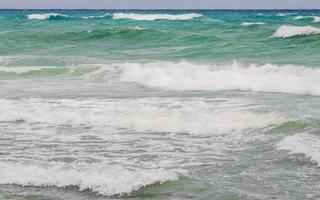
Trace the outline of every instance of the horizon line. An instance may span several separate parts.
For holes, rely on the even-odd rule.
[[[221,10],[230,11],[235,10],[242,11],[240,10],[247,11],[253,11],[257,10],[262,11],[296,11],[300,10],[309,11],[307,10],[316,11],[320,11],[320,8],[301,8],[303,9],[295,8],[208,8],[189,8],[185,9],[181,8],[154,8],[156,9],[148,8],[0,8],[0,10],[160,10],[158,11],[165,10],[210,10],[214,11],[217,10]]]

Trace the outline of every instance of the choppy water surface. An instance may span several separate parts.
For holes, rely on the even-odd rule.
[[[320,11],[147,11],[19,10],[0,10],[0,199],[226,199],[282,199],[320,199],[320,67]]]

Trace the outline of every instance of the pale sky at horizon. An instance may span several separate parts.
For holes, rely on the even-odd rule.
[[[168,9],[237,9],[320,9],[320,0],[156,0],[87,0],[0,0],[0,8],[11,8],[16,9],[21,8],[50,9],[61,8],[70,9],[74,8],[93,9]]]

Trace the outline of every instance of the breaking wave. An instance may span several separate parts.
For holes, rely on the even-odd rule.
[[[297,36],[306,36],[311,35],[320,34],[320,29],[310,26],[298,26],[284,25],[277,29],[277,30],[273,35],[273,37],[283,38],[287,38]]]
[[[144,14],[126,13],[114,13],[113,15],[113,19],[122,19],[141,20],[151,21],[158,20],[189,20],[200,17],[203,15],[194,13],[186,14],[175,15],[169,14]]]
[[[289,13],[278,13],[277,16],[279,16],[284,17],[289,15]]]
[[[300,133],[302,134],[297,134],[290,136],[285,137],[282,141],[277,144],[276,146],[278,150],[284,150],[289,152],[289,154],[303,154],[308,158],[314,163],[319,165],[320,163],[320,138],[314,135],[310,134]]]
[[[294,17],[294,19],[299,20],[304,19],[308,19],[313,18],[315,23],[319,23],[320,21],[320,17],[316,16],[298,16]]]
[[[320,95],[320,78],[320,69],[307,68],[302,66],[288,65],[279,66],[270,64],[260,65],[261,66],[252,64],[247,67],[243,66],[239,63],[235,62],[231,65],[220,66],[218,65],[208,65],[185,62],[176,63],[156,62],[158,63],[140,64],[136,63],[124,64],[121,66],[122,72],[119,79],[124,82],[136,83],[146,87],[157,88],[167,90],[211,90],[215,91],[222,90],[242,90],[262,92],[274,92],[311,95]]]
[[[18,76],[53,76],[57,75],[62,76],[75,76],[81,78],[108,78],[112,78],[123,83],[134,84],[150,88],[155,88],[164,90],[199,91],[221,91],[234,90],[264,92],[273,92],[293,94],[320,96],[320,78],[320,69],[294,65],[254,64],[246,65],[236,62],[229,64],[222,65],[210,64],[196,63],[184,61],[175,63],[171,62],[158,61],[147,63],[118,63],[94,65],[82,65],[71,67],[0,67],[0,74]]]
[[[124,168],[121,166],[96,164],[88,165],[74,165],[60,164],[56,163],[50,166],[38,165],[33,165],[21,163],[0,162],[1,173],[0,174],[0,184],[14,184],[24,186],[51,187],[51,186],[65,188],[72,186],[76,186],[81,191],[89,190],[89,191],[98,193],[105,196],[122,195],[130,194],[132,192],[139,190],[143,187],[157,183],[161,184],[168,181],[174,181],[178,180],[178,174],[177,172],[160,169],[141,169],[137,170]]]
[[[21,102],[13,101],[2,99],[0,106],[0,122],[10,122],[14,123],[18,121],[23,122],[27,128],[36,124],[40,124],[50,126],[62,126],[69,125],[73,127],[80,127],[84,125],[90,127],[98,127],[113,131],[122,130],[136,131],[146,133],[166,133],[198,135],[217,135],[235,133],[243,133],[249,131],[271,127],[280,123],[288,121],[289,118],[279,113],[269,113],[247,110],[221,110],[208,112],[204,110],[212,110],[208,105],[195,100],[189,100],[186,108],[181,102],[172,100],[165,101],[158,99],[115,101],[100,102],[96,100],[92,101],[74,100],[67,99],[63,100],[54,100],[32,99]],[[158,107],[159,102],[166,103],[167,107]],[[95,105],[87,109],[84,105]],[[173,109],[175,106],[180,108]]]
[[[84,16],[81,18],[86,19],[94,19],[105,18],[110,16],[111,15],[107,13],[107,14],[102,15],[90,16]]]
[[[263,25],[266,23],[260,22],[245,22],[241,23],[241,26],[250,26],[259,25]]]
[[[66,18],[70,16],[56,13],[46,13],[44,14],[31,14],[27,16],[28,19],[33,20],[44,20],[53,19]]]
[[[300,16],[302,15],[294,17],[294,19],[298,20],[310,18],[313,18],[313,16]]]

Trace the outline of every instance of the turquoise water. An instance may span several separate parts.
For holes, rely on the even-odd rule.
[[[262,11],[168,10],[145,11],[141,10],[0,10],[0,199],[216,199],[220,200],[249,199],[320,199],[320,135],[320,10]]]
[[[80,62],[80,58],[100,59],[105,61],[142,60],[173,60],[177,61],[184,59],[202,61],[228,62],[233,59],[249,62],[289,64],[298,64],[316,66],[318,61],[319,43],[319,36],[298,37],[290,38],[285,40],[272,37],[275,31],[282,25],[305,26],[309,25],[320,29],[319,23],[315,23],[312,16],[316,17],[319,11],[294,11],[286,12],[286,16],[279,16],[280,12],[272,11],[199,11],[191,12],[203,15],[189,20],[154,20],[150,21],[126,19],[113,19],[113,13],[123,13],[123,11],[49,11],[65,15],[50,18],[46,20],[28,19],[28,15],[34,13],[48,13],[48,11],[1,11],[1,40],[0,53],[4,56],[31,56],[35,57],[30,65],[39,64],[64,65],[70,62]],[[140,14],[185,14],[191,11],[136,11]],[[254,23],[261,22],[266,24],[261,25],[241,26],[244,22]],[[310,16],[312,17],[296,20],[296,16]],[[41,56],[45,56],[47,60],[43,61]]]

